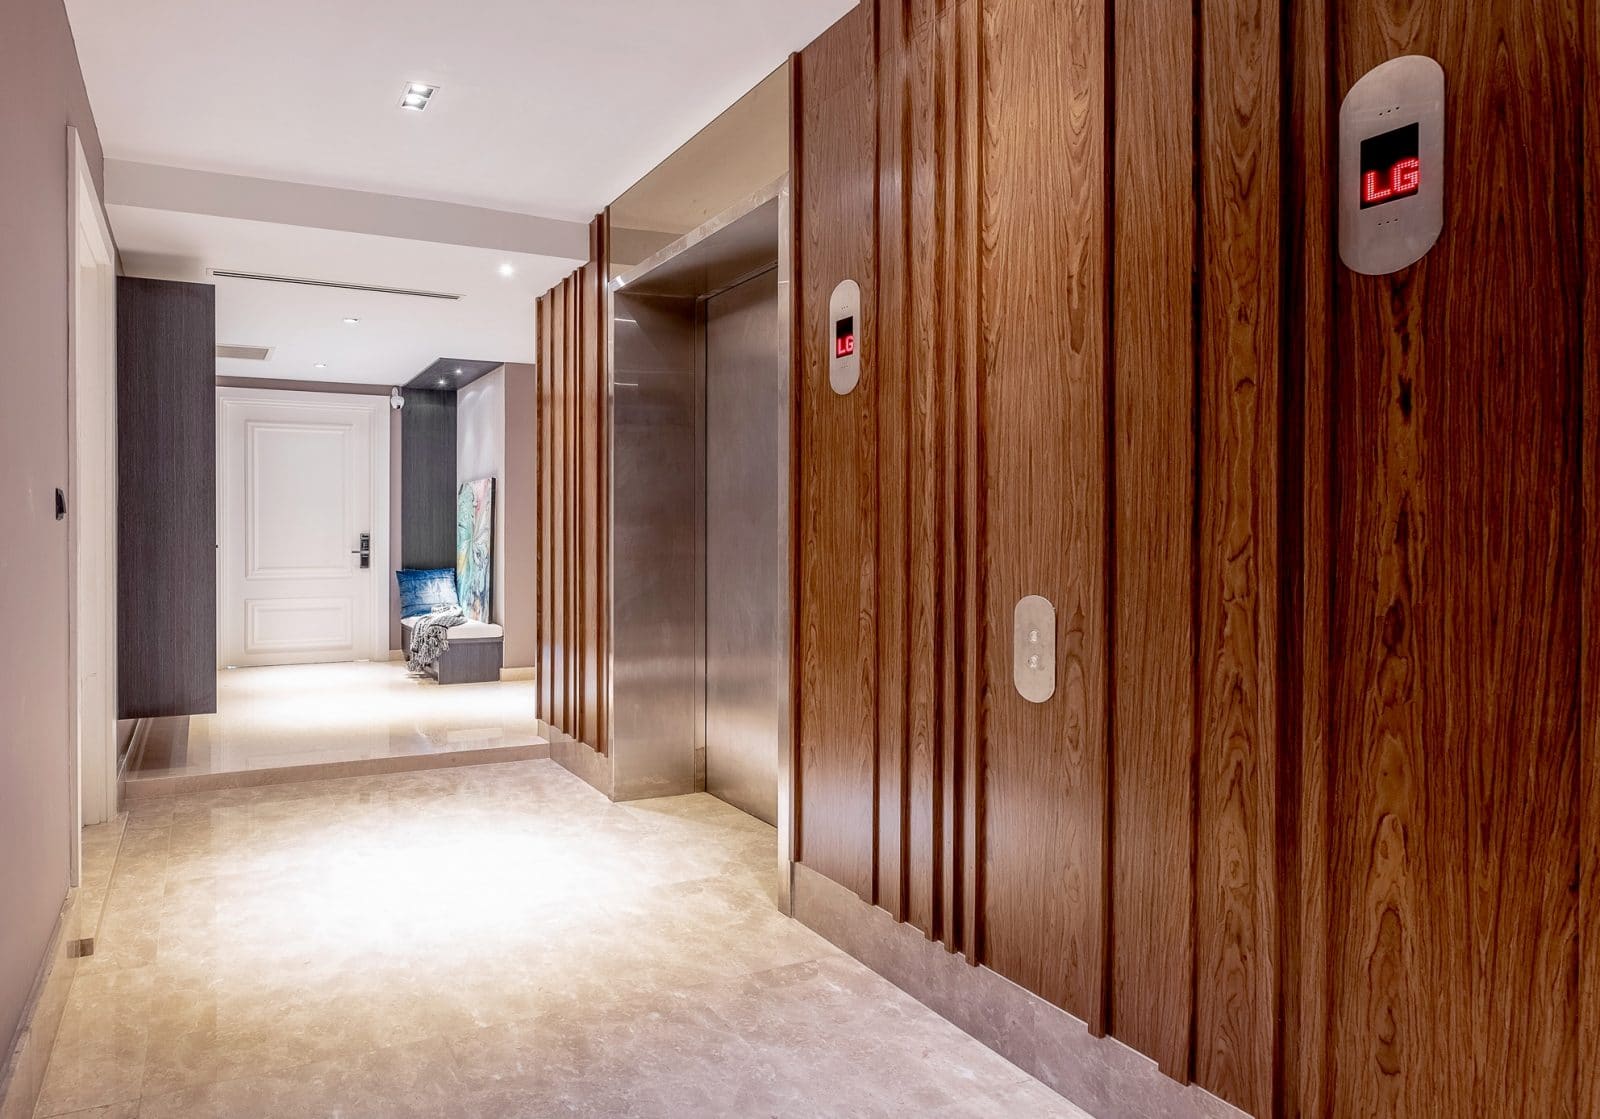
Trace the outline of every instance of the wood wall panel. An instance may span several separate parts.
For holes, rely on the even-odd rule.
[[[989,0],[984,18],[983,297],[985,505],[991,550],[985,577],[988,701],[984,730],[984,963],[1088,1022],[1092,1032],[1103,1031],[1107,919],[1107,504],[1106,452],[1107,326],[1106,8],[1101,4],[1040,4],[1022,0]],[[1057,609],[1057,694],[1048,704],[1029,704],[1011,686],[1012,606],[1030,593],[1048,597]]]
[[[117,711],[121,719],[208,714],[217,711],[217,407],[215,387],[215,288],[211,285],[125,277],[116,281],[117,398]],[[68,492],[68,515],[75,515],[77,494]]]
[[[1277,536],[1279,336],[1279,181],[1280,103],[1278,6],[1268,0],[1202,0],[1199,68],[1218,79],[1202,83],[1200,100],[1201,292],[1197,689],[1199,729],[1196,870],[1196,999],[1194,1076],[1198,1083],[1255,1115],[1267,1114],[1273,1097],[1277,1010],[1276,775]]]
[[[1281,667],[1279,777],[1283,799],[1294,799],[1294,810],[1279,813],[1280,907],[1300,920],[1283,922],[1280,932],[1282,988],[1279,1091],[1284,1116],[1319,1116],[1327,1114],[1324,1044],[1327,1030],[1328,811],[1327,807],[1331,478],[1332,291],[1335,262],[1332,182],[1337,158],[1330,125],[1334,108],[1328,23],[1331,0],[1293,0],[1285,9],[1290,120],[1301,122],[1284,154],[1285,292],[1283,405],[1281,428],[1280,555],[1285,556]]]
[[[604,259],[605,219],[599,217],[591,228],[591,260],[539,299],[535,311],[539,333],[538,452],[538,713],[558,732],[604,753],[607,748],[609,691],[606,646],[608,631],[609,458],[606,441],[609,366],[606,348]]]
[[[1600,953],[1600,731],[1600,676],[1586,639],[1600,620],[1600,577],[1592,557],[1600,438],[1581,413],[1600,393],[1600,312],[1582,302],[1599,209],[1593,164],[1582,164],[1583,93],[1594,108],[1600,29],[1575,0],[1419,7],[1390,0],[1202,1],[1197,7],[1016,0],[869,0],[801,55],[797,118],[800,411],[796,463],[800,859],[976,963],[984,963],[1256,1116],[1591,1115],[1600,1104]],[[1450,87],[1448,227],[1431,256],[1391,278],[1352,277],[1334,252],[1334,123],[1341,94],[1370,65],[1412,50],[1441,58]],[[1011,688],[1011,607],[1024,593],[1045,593],[1059,608],[1057,695],[1028,706]],[[863,284],[868,375],[848,401],[826,390],[826,295],[847,274]],[[1577,198],[1588,173],[1588,250]]]
[[[1583,417],[1584,565],[1580,737],[1580,906],[1579,1075],[1577,1113],[1584,1116],[1600,1115],[1600,561],[1600,415],[1600,283],[1592,275],[1600,256],[1600,160],[1593,152],[1600,137],[1600,15],[1591,8],[1583,17],[1580,56],[1586,61],[1583,73],[1584,212],[1584,261],[1589,274],[1584,287]]]
[[[1194,268],[1193,101],[1170,75],[1192,72],[1195,27],[1192,9],[1163,3],[1124,3],[1116,6],[1114,326],[1114,667],[1113,819],[1111,1033],[1155,1059],[1168,1075],[1188,1080],[1192,981],[1195,722],[1193,709],[1194,629],[1195,351],[1192,285]]]
[[[928,933],[930,905],[923,901],[912,918],[908,840],[910,743],[908,713],[911,666],[908,527],[913,492],[919,488],[908,461],[910,361],[913,314],[910,277],[914,256],[910,220],[913,177],[910,168],[911,65],[904,8],[889,4],[881,12],[877,85],[877,300],[876,367],[878,379],[878,690],[875,902],[901,921],[911,920]]]
[[[1331,813],[1332,1108],[1335,1113],[1575,1115],[1577,791],[1581,534],[1579,451],[1582,262],[1579,7],[1567,0],[1490,0],[1466,12],[1343,2],[1336,17],[1339,86],[1395,53],[1434,55],[1448,74],[1447,232],[1425,260],[1393,277],[1365,278],[1340,270],[1336,295],[1334,611]]]
[[[805,686],[796,704],[799,781],[798,858],[865,898],[873,898],[877,696],[876,577],[877,501],[874,224],[876,148],[873,6],[857,7],[807,51],[800,75],[800,181],[804,186],[796,207],[802,306],[821,310],[801,320],[799,522],[801,595],[798,620],[798,659]],[[829,386],[824,320],[832,287],[847,276],[859,281],[863,300],[861,383],[849,396],[836,396]]]

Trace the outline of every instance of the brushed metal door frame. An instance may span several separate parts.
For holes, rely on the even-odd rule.
[[[700,301],[705,455],[702,494],[704,589],[702,596],[704,788],[707,792],[776,827],[777,823],[780,739],[779,707],[787,676],[778,618],[782,611],[786,506],[781,489],[787,369],[779,344],[779,281],[775,263]]]

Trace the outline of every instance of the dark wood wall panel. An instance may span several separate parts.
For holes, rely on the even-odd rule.
[[[1290,120],[1304,122],[1285,149],[1284,208],[1285,305],[1283,406],[1280,430],[1280,555],[1284,556],[1283,644],[1288,653],[1280,665],[1280,803],[1293,800],[1293,809],[1279,813],[1280,908],[1301,918],[1281,926],[1281,1112],[1292,1117],[1327,1115],[1325,1048],[1329,989],[1326,940],[1329,882],[1327,797],[1331,478],[1332,289],[1335,260],[1332,182],[1337,154],[1328,126],[1334,107],[1328,22],[1331,0],[1293,0],[1284,7]]]
[[[401,567],[417,569],[456,568],[457,446],[457,400],[455,390],[409,390],[405,392],[406,406],[401,414],[402,504]]]
[[[538,384],[536,396],[537,418],[536,428],[538,469],[536,518],[537,536],[538,635],[536,660],[538,713],[540,718],[549,719],[554,700],[554,658],[549,647],[549,635],[553,632],[554,586],[553,534],[549,529],[553,497],[552,420],[554,402],[552,385],[553,345],[550,299],[546,296],[536,300],[536,319],[538,357],[536,375]]]
[[[1199,734],[1196,869],[1196,1004],[1194,1077],[1199,1084],[1255,1115],[1267,1114],[1273,1097],[1277,1000],[1276,775],[1277,537],[1279,334],[1280,102],[1278,5],[1267,0],[1201,0],[1200,72],[1219,78],[1202,83],[1200,100],[1201,276],[1199,428],[1200,432],[1197,672]]]
[[[1332,976],[1331,1107],[1336,1114],[1564,1116],[1576,1114],[1576,914],[1579,619],[1582,605],[1579,448],[1582,287],[1579,5],[1569,0],[1488,0],[1471,8],[1418,11],[1369,2],[1337,5],[1339,87],[1397,53],[1436,56],[1448,74],[1447,231],[1428,258],[1391,278],[1338,273],[1334,328],[1340,374],[1335,381],[1334,669],[1330,784],[1333,882],[1329,939]]]
[[[800,779],[797,849],[804,862],[870,900],[874,895],[874,816],[877,712],[876,571],[877,496],[874,223],[875,167],[875,45],[873,5],[858,6],[805,52],[800,75],[800,181],[804,185],[796,207],[800,256],[800,300],[812,313],[801,318],[798,342],[801,354],[799,495],[800,581],[797,658],[805,681],[797,706],[797,750]],[[837,396],[829,386],[824,320],[832,287],[845,278],[857,279],[863,294],[861,382],[849,396]]]
[[[1106,8],[1103,4],[1049,5],[1023,0],[989,0],[984,21],[983,290],[985,505],[991,549],[985,576],[988,701],[984,731],[984,963],[1087,1021],[1094,1033],[1104,1030],[1107,911],[1107,504],[1106,448],[1107,324]],[[1046,596],[1057,609],[1057,694],[1048,704],[1030,704],[1011,687],[1012,608],[1030,593]]]
[[[217,688],[215,292],[214,286],[123,277],[117,281],[118,579],[118,717],[122,719],[211,713],[217,710]]]
[[[1502,0],[1421,8],[1395,0],[1202,0],[1198,7],[1025,0],[868,0],[800,56],[796,123],[799,398],[795,457],[799,858],[978,964],[982,962],[1256,1116],[1591,1115],[1600,1103],[1600,768],[1599,565],[1593,562],[1600,427],[1582,415],[1600,399],[1600,317],[1591,283],[1600,187],[1582,138],[1599,98],[1600,22],[1575,0]],[[1354,277],[1335,254],[1334,125],[1341,95],[1371,65],[1412,51],[1440,58],[1449,84],[1447,230],[1430,257],[1390,278]],[[1057,604],[1058,693],[1044,705],[1025,704],[1011,687],[1012,607],[1031,592]],[[849,399],[826,387],[827,294],[846,275],[863,284],[866,373]]]
[[[606,221],[598,217],[591,228],[591,260],[536,302],[539,337],[539,503],[538,516],[539,656],[537,682],[540,714],[555,730],[602,753],[608,748],[609,694],[605,646],[608,627],[609,459],[606,442],[609,367],[606,353],[604,254]]]
[[[1579,1076],[1577,1114],[1584,1116],[1600,1115],[1600,287],[1592,273],[1600,259],[1600,158],[1593,153],[1600,131],[1600,21],[1591,8],[1584,20],[1580,56],[1587,60],[1584,76],[1583,134],[1584,140],[1584,263],[1590,274],[1584,286],[1583,419],[1584,563],[1582,654],[1581,768],[1580,907]]]
[[[1171,76],[1193,72],[1194,17],[1188,6],[1122,3],[1116,6],[1115,61],[1114,417],[1115,534],[1113,812],[1111,1033],[1153,1058],[1171,1076],[1188,1080],[1193,986],[1192,968],[1195,723],[1193,705],[1195,324],[1192,291],[1196,222],[1193,177],[1193,106],[1188,89]]]

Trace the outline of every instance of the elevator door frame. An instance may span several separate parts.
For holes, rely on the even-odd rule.
[[[613,276],[606,286],[607,353],[616,356],[616,299],[621,295],[647,292],[653,279],[703,249],[719,233],[770,205],[776,208],[776,251],[778,278],[778,346],[788,382],[781,425],[786,437],[779,453],[778,488],[785,504],[778,579],[783,591],[775,638],[784,686],[779,689],[777,807],[778,908],[791,915],[797,811],[793,695],[793,622],[795,533],[793,492],[796,373],[794,346],[793,196],[791,178],[786,175],[646,260]],[[771,268],[770,262],[714,284],[715,290],[696,292],[696,375],[700,379],[695,418],[696,454],[701,465],[696,504],[696,647],[695,726],[696,789],[704,789],[705,705],[705,611],[704,334],[700,322],[705,301]],[[616,610],[608,614],[606,709],[616,712]],[[608,601],[617,602],[617,548],[608,555]],[[610,423],[616,421],[616,368],[607,370]],[[617,439],[608,442],[611,485],[617,485]],[[616,799],[626,799],[624,774],[613,772],[612,785]],[[621,741],[609,761],[615,771],[624,767]]]

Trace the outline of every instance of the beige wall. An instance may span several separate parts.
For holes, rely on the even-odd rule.
[[[505,665],[509,668],[531,668],[536,666],[537,634],[535,568],[535,551],[537,547],[536,498],[537,473],[536,438],[537,379],[535,366],[528,364],[505,365],[505,467],[507,476],[504,579],[506,608]]]
[[[0,69],[8,92],[0,101],[0,332],[7,353],[0,367],[0,510],[4,510],[6,532],[0,533],[0,614],[21,640],[0,642],[0,1044],[9,1042],[47,945],[68,886],[69,814],[67,731],[68,693],[67,637],[68,603],[66,523],[54,520],[54,489],[66,487],[68,472],[68,343],[67,126],[78,127],[97,182],[101,181],[102,155],[61,0],[7,0],[0,8]]]
[[[492,620],[505,629],[504,662],[505,668],[533,668],[535,661],[535,604],[533,551],[536,539],[534,496],[536,462],[534,448],[536,377],[533,365],[509,363],[460,390],[457,396],[457,483],[484,477],[496,478]]]

